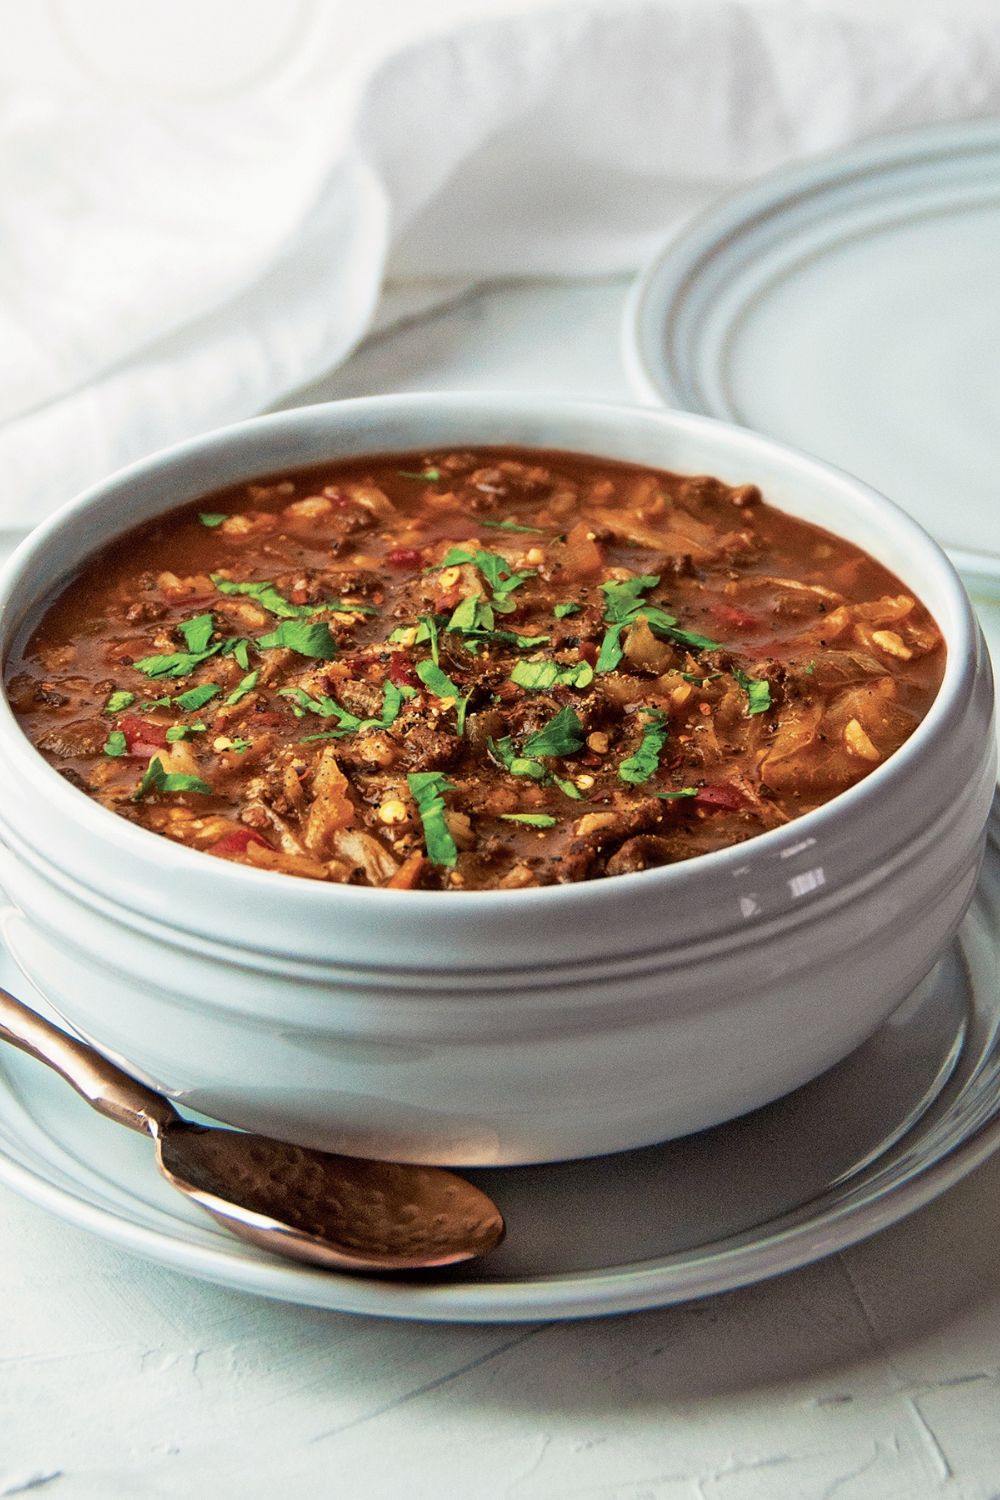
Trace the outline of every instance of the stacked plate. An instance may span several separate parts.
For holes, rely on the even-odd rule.
[[[1000,593],[1000,121],[902,134],[773,174],[714,208],[668,245],[638,282],[626,312],[625,349],[630,375],[640,397],[736,422],[805,449],[864,478],[914,515],[948,550],[972,587]]]

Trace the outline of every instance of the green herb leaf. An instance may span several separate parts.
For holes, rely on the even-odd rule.
[[[235,690],[228,695],[224,701],[225,706],[233,706],[255,688],[260,675],[259,670],[255,670],[245,675]]]
[[[481,549],[472,552],[459,547],[453,547],[435,568],[439,569],[460,564],[474,564],[488,583],[493,597],[493,606],[502,613],[511,613],[516,606],[507,596],[529,579],[537,576],[537,570],[514,571],[512,564],[500,554]]]
[[[738,668],[732,668],[732,675],[738,684],[748,696],[748,704],[747,717],[752,716],[768,711],[771,706],[770,685],[766,679],[758,679],[752,678]]]
[[[435,617],[429,614],[419,616],[420,624],[426,632],[426,639],[429,641],[434,665],[439,665],[439,644],[437,623]]]
[[[229,745],[225,749],[225,753],[242,753],[251,747],[252,741],[242,737],[237,737],[232,739]]]
[[[416,802],[423,828],[425,845],[428,857],[434,864],[454,867],[459,853],[447,826],[443,796],[445,792],[454,790],[454,786],[439,771],[409,773],[407,780],[410,792]]]
[[[300,713],[304,710],[325,718],[336,717],[339,729],[326,734],[306,737],[303,744],[323,739],[338,739],[346,734],[371,729],[382,729],[390,727],[397,717],[404,699],[404,692],[396,685],[388,681],[383,686],[383,704],[381,717],[362,719],[344,708],[326,694],[318,699],[310,698],[302,689],[279,689],[279,695],[287,697],[298,704]]]
[[[521,649],[530,649],[550,642],[551,637],[547,635],[531,636],[526,636],[504,630],[486,629],[474,629],[463,632],[466,638],[466,645],[470,640],[474,643],[483,642],[495,642],[515,645]]]
[[[624,654],[620,639],[621,633],[626,622],[616,622],[608,627],[602,641],[595,669],[597,673],[604,673],[616,669]]]
[[[664,792],[656,792],[653,794],[663,800],[670,800],[697,796],[698,788],[692,787],[687,787],[681,789]]]
[[[475,689],[475,683],[465,696],[461,698],[457,706],[456,719],[456,731],[459,737],[464,737],[466,717],[469,703]]]
[[[207,683],[197,685],[181,694],[173,700],[175,705],[185,711],[196,711],[204,706],[221,692],[221,688],[214,684]]]
[[[517,662],[511,672],[511,681],[529,691],[546,691],[553,686],[560,685],[582,688],[593,682],[594,668],[586,660],[562,668],[556,662],[544,661],[540,662]]]
[[[575,753],[584,745],[584,735],[582,723],[573,709],[567,706],[562,709],[545,725],[526,739],[523,746],[524,753],[529,757],[544,756],[563,756]]]
[[[553,612],[556,618],[563,618],[575,615],[581,612],[582,606],[576,602],[571,601],[555,604]]]
[[[103,753],[110,757],[117,757],[124,756],[127,752],[127,742],[124,733],[118,730],[110,731],[103,748]]]
[[[128,691],[115,691],[108,698],[104,706],[103,712],[110,714],[116,714],[129,707],[135,700],[136,695]]]
[[[158,755],[151,760],[139,786],[131,799],[137,802],[150,793],[193,792],[205,795],[212,795],[212,787],[199,777],[187,774],[166,772]]]
[[[257,645],[262,649],[287,648],[307,657],[331,661],[337,654],[338,646],[325,621],[308,624],[298,620],[283,620],[274,631],[257,639]]]
[[[450,678],[432,660],[423,660],[415,664],[415,670],[422,683],[437,697],[443,699],[452,699],[457,703],[461,696],[460,690]]]
[[[557,819],[551,815],[538,813],[511,813],[499,815],[503,820],[515,822],[532,827],[543,828],[549,828],[556,825]]]
[[[512,775],[525,775],[539,782],[546,780],[548,773],[544,765],[537,760],[518,755],[514,747],[511,736],[505,736],[499,742],[489,738],[487,742],[489,751],[497,762]]]
[[[396,471],[402,477],[413,480],[421,480],[429,482],[437,482],[442,477],[439,469],[433,467],[422,471]]]
[[[582,794],[572,781],[562,778],[557,775],[553,774],[551,779],[554,783],[565,795],[573,800],[583,800]]]
[[[721,643],[697,633],[674,626],[665,628],[662,633],[666,634],[679,643],[697,650],[716,650],[721,648]],[[654,622],[650,621],[651,628],[658,629]]]
[[[479,594],[465,597],[456,608],[446,626],[446,631],[466,634],[475,631],[492,631],[494,624],[493,608]]]
[[[431,637],[427,623],[421,623],[416,628],[416,633],[411,639],[411,634],[415,627],[410,626],[400,626],[393,630],[387,641],[392,644],[411,645],[429,643]],[[429,616],[420,616],[421,622],[431,621],[435,617]],[[434,623],[435,633],[437,630],[437,621],[435,618]]]
[[[649,589],[659,584],[660,575],[640,575],[623,581],[606,583],[601,586],[606,599],[605,619],[610,623],[627,621],[634,615],[641,601],[640,596]]]
[[[211,613],[206,612],[189,620],[181,622],[176,627],[184,638],[188,651],[195,654],[202,653],[207,650],[214,628],[214,622]]]
[[[207,727],[204,722],[197,722],[188,725],[176,724],[169,726],[166,731],[166,738],[169,744],[189,738],[196,733],[206,732]]]
[[[199,513],[198,518],[202,525],[209,528],[214,528],[219,526],[228,518],[226,513]]]
[[[198,652],[182,652],[153,655],[133,662],[135,668],[153,679],[186,677],[199,665],[221,651],[226,643],[219,642],[206,650]]]
[[[504,530],[508,532],[530,534],[546,535],[545,529],[518,524],[510,520],[497,521],[477,518],[475,524],[481,526]]]
[[[667,720],[665,714],[658,710],[645,710],[647,725],[638,749],[618,766],[618,779],[637,786],[647,781],[658,768],[660,755],[668,737]]]
[[[270,581],[253,581],[235,582],[213,572],[210,577],[217,591],[224,595],[241,595],[250,597],[263,608],[282,619],[296,619],[307,618],[316,612],[316,606],[304,605],[296,605],[284,598]]]

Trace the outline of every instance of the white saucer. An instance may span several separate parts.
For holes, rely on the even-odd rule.
[[[354,1277],[316,1271],[268,1256],[233,1239],[166,1185],[156,1172],[149,1143],[96,1115],[51,1072],[11,1048],[0,1051],[0,1180],[58,1215],[161,1263],[229,1287],[326,1309],[417,1319],[500,1322],[608,1314],[662,1305],[745,1285],[817,1259],[883,1228],[946,1190],[1000,1146],[1000,994],[996,940],[1000,927],[1000,811],[994,810],[985,868],[972,906],[952,946],[932,974],[878,1032],[846,1061],[796,1093],[734,1123],[670,1144],[590,1161],[469,1173],[500,1203],[510,1226],[505,1244],[480,1266],[401,1280]],[[0,981],[41,1009],[45,1005],[1,955]]]
[[[862,477],[902,505],[948,547],[963,573],[974,573],[978,554],[1000,554],[1000,512],[997,508],[997,437],[1000,432],[1000,121],[898,134],[767,176],[704,214],[663,250],[635,287],[625,315],[625,354],[632,383],[643,398],[741,423],[806,450]]]

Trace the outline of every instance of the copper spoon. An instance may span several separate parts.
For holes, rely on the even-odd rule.
[[[240,1238],[271,1252],[331,1269],[364,1272],[404,1271],[453,1264],[483,1255],[501,1242],[505,1226],[500,1212],[484,1193],[457,1175],[442,1169],[347,1157],[296,1146],[264,1136],[186,1122],[164,1098],[0,989],[0,1037],[57,1071],[98,1112],[155,1140],[158,1168],[167,1181]]]

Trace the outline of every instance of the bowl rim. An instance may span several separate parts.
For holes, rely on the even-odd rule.
[[[946,641],[945,673],[928,713],[903,745],[860,781],[787,824],[735,845],[654,869],[578,882],[504,890],[387,891],[383,888],[303,880],[221,859],[213,860],[220,892],[295,900],[295,889],[335,908],[349,892],[351,902],[363,902],[370,916],[389,915],[390,896],[404,900],[408,916],[484,916],[501,908],[505,917],[534,916],[577,903],[603,886],[623,897],[639,882],[647,893],[658,887],[666,899],[672,889],[716,873],[722,876],[746,860],[748,850],[771,853],[821,834],[854,813],[877,815],[886,790],[905,781],[930,740],[937,738],[959,714],[970,689],[978,658],[979,628],[963,585],[948,556],[916,520],[863,480],[792,446],[717,418],[631,403],[542,396],[494,389],[487,392],[437,391],[360,397],[267,413],[181,441],[110,474],[63,505],[25,538],[0,571],[0,617],[11,609],[23,572],[41,557],[66,523],[85,515],[111,488],[155,474],[188,458],[234,448],[245,438],[293,430],[336,412],[346,428],[356,413],[426,412],[427,417],[463,409],[471,416],[507,412],[558,419],[598,415],[669,428],[697,440],[700,435],[738,447],[752,481],[755,456],[798,470],[802,479],[845,490],[877,519],[880,531],[894,531],[932,567],[942,603],[931,611]],[[121,817],[73,786],[48,763],[25,734],[0,687],[0,747],[38,794],[64,811],[69,822],[120,853],[156,863],[171,880],[194,868],[204,875],[207,856]],[[95,545],[94,552],[139,523],[133,519]],[[15,618],[2,665],[24,618],[24,610]],[[163,513],[199,498],[194,494],[174,499]],[[405,449],[367,447],[371,454]],[[179,925],[157,917],[163,927]]]

